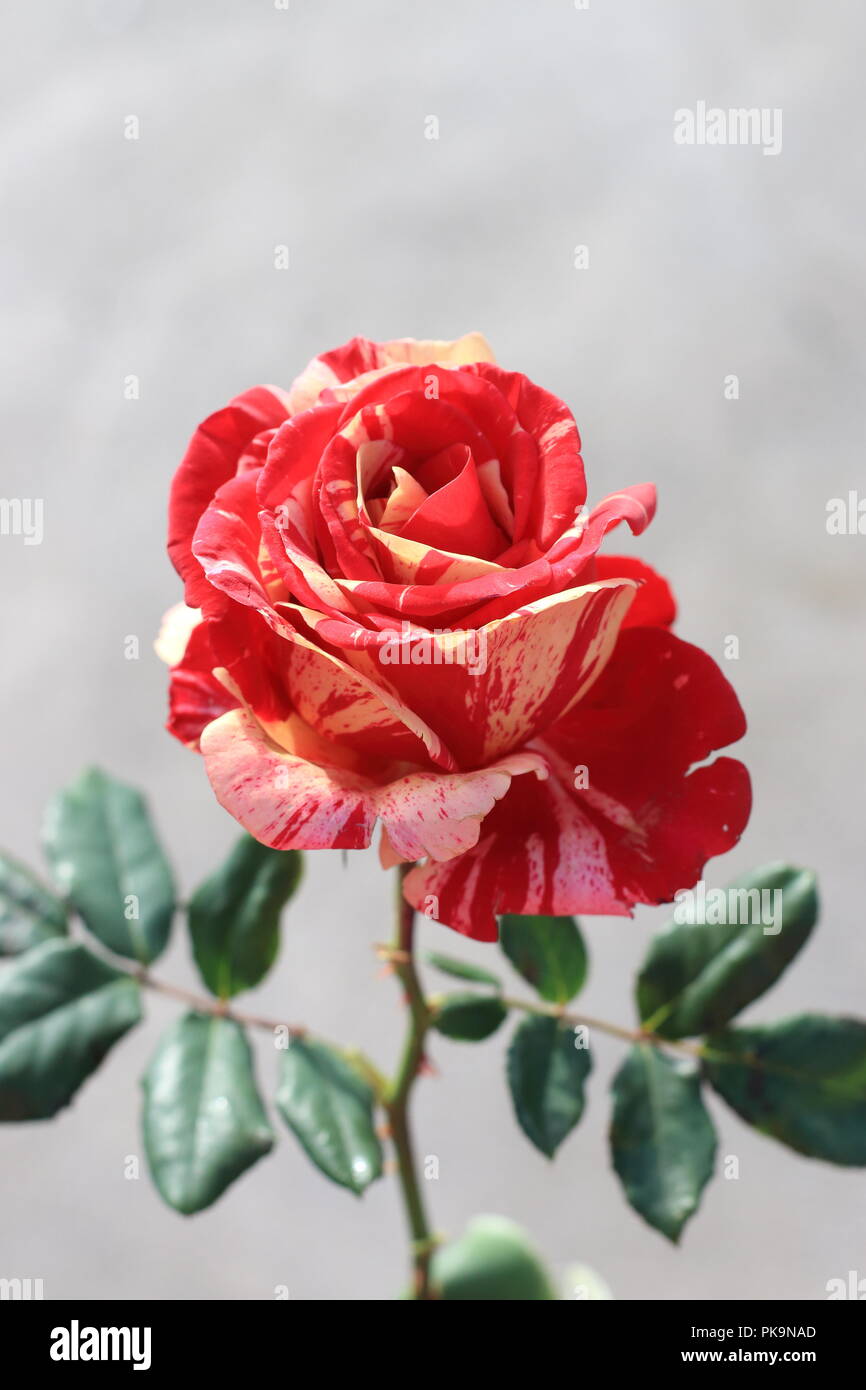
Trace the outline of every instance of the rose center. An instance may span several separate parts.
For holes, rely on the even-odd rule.
[[[362,445],[358,452],[359,489],[370,525],[397,537],[443,551],[493,560],[509,546],[508,534],[494,518],[486,492],[484,475],[477,465],[469,444],[454,443],[424,458],[412,458],[407,451],[385,440]]]

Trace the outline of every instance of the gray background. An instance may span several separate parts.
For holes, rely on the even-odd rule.
[[[162,732],[165,677],[149,646],[162,612],[180,593],[163,553],[164,509],[170,477],[194,423],[248,384],[290,381],[309,357],[352,336],[451,336],[479,327],[508,367],[520,369],[570,401],[583,434],[592,498],[647,478],[659,482],[660,512],[639,550],[673,579],[681,601],[680,633],[721,657],[726,634],[739,636],[740,660],[725,664],[747,709],[756,809],[741,846],[707,873],[709,883],[778,855],[816,866],[823,882],[824,924],[800,961],[750,1016],[767,1019],[807,1007],[863,1013],[863,536],[827,536],[825,503],[862,483],[863,6],[806,0],[596,0],[582,13],[568,0],[441,0],[428,4],[293,0],[285,13],[266,1],[44,3],[16,9],[2,59],[0,184],[10,245],[4,258],[3,495],[45,498],[45,543],[0,538],[4,658],[0,843],[33,861],[42,810],[52,791],[91,759],[148,790],[188,891],[233,840],[234,827],[212,798],[199,760]],[[357,1202],[312,1171],[289,1135],[209,1212],[187,1221],[162,1206],[147,1181],[124,1180],[124,1156],[140,1152],[137,1079],[173,1006],[161,1001],[55,1123],[4,1128],[0,1145],[0,1276],[43,1277],[47,1297],[269,1298],[280,1283],[297,1299],[388,1299],[402,1286],[405,1258],[402,1216],[390,1181]],[[437,1078],[419,1086],[416,1116],[421,1153],[438,1155],[441,1177],[427,1189],[437,1228],[456,1235],[474,1213],[496,1211],[520,1220],[559,1272],[576,1260],[593,1264],[620,1298],[823,1298],[827,1279],[865,1271],[863,1176],[798,1158],[714,1105],[724,1154],[740,1158],[739,1180],[716,1179],[677,1251],[627,1209],[605,1157],[606,1082],[623,1051],[599,1037],[587,1116],[551,1166],[517,1133],[501,1077],[504,1036],[478,1048],[436,1041]],[[315,856],[288,920],[279,968],[256,1004],[392,1059],[402,1020],[394,982],[379,979],[371,944],[388,933],[389,886],[372,854]],[[661,910],[585,923],[593,957],[585,1011],[629,1023],[631,979]],[[696,104],[783,108],[783,150],[775,159],[754,148],[678,148],[672,140],[673,110]],[[192,984],[187,948],[179,941],[161,972]],[[460,947],[444,928],[424,924],[425,946]],[[740,400],[723,399],[725,374],[739,374]],[[290,246],[290,270],[273,269],[276,244]],[[590,247],[590,269],[574,270],[574,245]],[[268,1088],[274,1059],[265,1039],[259,1064]],[[127,635],[140,637],[141,660],[123,658]],[[135,373],[142,398],[124,400],[124,377]],[[128,114],[142,123],[137,143],[122,136]],[[424,139],[429,114],[440,118],[440,140]]]

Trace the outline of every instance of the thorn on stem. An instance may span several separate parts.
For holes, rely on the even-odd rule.
[[[419,1060],[416,1075],[421,1076],[437,1077],[440,1075],[439,1070],[426,1054],[423,1054]]]

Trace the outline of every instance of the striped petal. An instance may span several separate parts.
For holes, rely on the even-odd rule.
[[[430,570],[420,565],[416,582],[408,583],[366,578],[346,579],[324,571],[318,561],[305,559],[293,551],[292,562],[306,579],[307,595],[296,589],[305,604],[359,614],[374,613],[401,621],[405,619],[428,627],[480,627],[530,603],[591,582],[593,578],[591,563],[608,530],[625,521],[634,534],[640,534],[650,522],[655,512],[655,488],[643,483],[606,498],[587,516],[582,514],[543,557],[528,560],[517,569],[475,560],[466,562],[473,572],[465,578],[456,557],[431,550]],[[443,573],[451,561],[458,567]],[[317,596],[310,604],[310,591]]]
[[[449,367],[456,367],[475,362],[494,362],[493,352],[483,335],[477,332],[471,332],[456,340],[418,340],[407,338],[380,343],[361,337],[355,337],[340,347],[329,351],[313,359],[295,381],[288,395],[290,407],[293,414],[306,410],[318,402],[324,392],[347,399],[365,384],[398,367],[405,365],[439,364]]]
[[[385,685],[445,740],[461,767],[482,767],[541,732],[586,694],[612,654],[619,629],[636,590],[632,580],[623,579],[592,584],[530,604],[476,631],[410,629],[402,633],[370,630],[308,612],[303,615],[324,642],[344,648],[348,663]]]
[[[201,623],[192,630],[183,655],[171,669],[169,691],[169,714],[166,727],[171,734],[190,748],[198,749],[202,732],[210,723],[238,705],[238,700],[214,674],[215,660],[211,646],[210,623]]]
[[[659,628],[635,628],[622,632],[615,655],[588,698],[531,747],[545,756],[551,775],[543,785],[525,779],[514,784],[485,822],[477,848],[447,865],[432,863],[412,870],[405,883],[407,900],[439,919],[462,932],[488,941],[496,938],[496,913],[584,913],[631,915],[636,904],[665,902],[696,882],[708,858],[726,852],[737,842],[748,819],[751,802],[749,777],[741,762],[723,756],[707,766],[694,766],[742,735],[746,724],[733,690],[708,655]]]
[[[377,755],[454,768],[455,760],[444,739],[438,736],[419,713],[407,705],[387,682],[377,680],[374,667],[369,673],[355,669],[333,652],[325,651],[307,636],[293,616],[305,612],[294,605],[272,603],[260,566],[256,477],[247,473],[222,487],[198,526],[193,548],[213,589],[258,614],[283,643],[281,676],[290,697],[319,731],[337,734],[351,746],[363,747]]]
[[[473,369],[482,380],[491,384],[512,407],[520,429],[513,434],[512,446],[503,461],[507,477],[510,473],[515,515],[514,539],[518,541],[530,533],[545,550],[573,523],[575,516],[586,500],[586,488],[579,433],[573,415],[564,402],[519,373],[507,372],[495,365],[480,364]]]
[[[380,784],[349,767],[325,764],[303,756],[304,739],[294,722],[266,731],[247,710],[235,709],[209,725],[202,734],[201,747],[210,781],[220,804],[258,840],[277,849],[361,848],[369,845],[376,819],[381,819],[395,854],[410,861],[426,855],[439,860],[461,855],[477,842],[482,820],[510,786],[512,778],[528,773],[544,778],[547,764],[539,753],[522,753],[482,770],[460,774],[410,773]],[[289,746],[275,741],[278,732]]]
[[[369,844],[376,817],[366,798],[367,779],[342,767],[319,765],[292,754],[271,740],[248,710],[238,709],[225,714],[205,729],[200,743],[206,769],[218,802],[258,840],[276,849],[360,848]]]

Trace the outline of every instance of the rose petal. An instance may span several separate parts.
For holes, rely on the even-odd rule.
[[[520,540],[529,533],[545,550],[572,524],[577,513],[586,501],[586,488],[579,433],[572,413],[564,402],[519,373],[507,372],[495,365],[481,363],[472,369],[482,380],[491,383],[511,405],[522,431],[514,435],[514,443],[520,450],[503,459],[514,502],[515,519],[514,540]],[[534,447],[530,453],[524,441],[530,438]]]
[[[200,518],[219,487],[235,475],[246,451],[251,448],[257,436],[282,422],[288,413],[287,397],[279,388],[259,386],[239,395],[225,408],[208,417],[196,430],[173,480],[169,504],[168,552],[173,564],[186,583],[186,603],[193,608],[201,607],[209,588],[191,551],[192,540]]]
[[[183,657],[192,631],[201,621],[201,610],[190,608],[185,603],[178,603],[167,610],[163,617],[158,635],[154,642],[154,650],[159,659],[169,666],[175,666]]]
[[[306,611],[295,605],[281,604],[278,611],[265,587],[259,565],[255,475],[250,474],[234,479],[220,490],[198,526],[193,548],[213,588],[259,614],[285,645],[282,674],[292,700],[301,702],[308,721],[322,732],[336,716],[341,721],[343,736],[378,753],[423,763],[431,762],[446,767],[455,767],[455,759],[445,743],[386,683],[350,666],[336,654],[324,651],[300,631],[294,615],[303,617]]]
[[[387,498],[383,500],[383,509],[376,524],[382,529],[397,532],[427,498],[428,494],[418,481],[402,467],[394,466],[393,475],[396,486]]]
[[[172,667],[169,690],[169,715],[166,725],[167,730],[183,744],[198,750],[201,734],[207,725],[238,705],[238,701],[213,674],[215,663],[210,642],[210,623],[201,623],[192,630],[182,659]]]
[[[530,781],[516,782],[485,822],[478,847],[447,866],[433,864],[414,869],[406,879],[406,898],[418,908],[433,896],[439,909],[431,915],[460,931],[482,939],[495,939],[495,915],[499,912],[568,914],[578,912],[631,915],[636,904],[668,901],[697,880],[707,859],[733,847],[747,822],[751,801],[748,773],[741,763],[726,756],[690,771],[694,764],[743,735],[745,722],[735,694],[710,657],[661,628],[634,628],[621,633],[615,656],[587,699],[532,747],[547,759],[552,774],[542,787]],[[589,787],[575,787],[576,770],[587,767]]]
[[[467,445],[453,446],[462,461],[461,469],[450,482],[425,498],[400,529],[401,537],[454,553],[492,561],[505,548],[507,540],[490,515],[478,478],[475,463]]]
[[[545,760],[537,753],[520,753],[500,760],[486,768],[466,773],[448,775],[424,772],[407,775],[378,790],[374,797],[375,809],[387,828],[389,846],[402,860],[411,862],[426,856],[441,862],[460,855],[477,843],[483,819],[507,792],[512,778],[531,772],[542,780],[547,774]]]
[[[676,618],[676,603],[668,582],[646,563],[634,557],[597,555],[594,561],[595,577],[600,580],[622,577],[633,579],[638,583],[638,590],[633,603],[623,623],[623,627],[646,626],[671,626]]]
[[[479,630],[430,631],[412,628],[403,635],[354,627],[348,622],[305,613],[320,639],[345,651],[347,663],[383,683],[443,737],[447,728],[450,748],[462,767],[481,767],[542,731],[580,699],[599,676],[613,650],[619,628],[635,592],[633,581],[625,579],[590,585],[529,604]]]
[[[444,363],[452,367],[478,362],[494,362],[495,358],[492,349],[483,334],[473,331],[455,340],[417,340],[410,338],[397,339],[382,344],[382,351],[386,361],[396,363],[401,362],[419,365],[426,363]]]
[[[356,614],[378,613],[432,627],[479,627],[540,599],[553,596],[593,581],[589,565],[608,530],[625,520],[635,535],[647,526],[655,511],[655,489],[645,483],[605,498],[588,517],[583,516],[557,540],[545,556],[513,570],[485,562],[485,572],[468,579],[457,578],[446,586],[440,570],[430,569],[428,583],[401,584],[360,578],[351,582],[322,574],[317,582],[311,576],[321,568],[317,562],[308,560],[310,585],[330,586],[345,596],[344,611],[350,605]],[[326,605],[329,611],[337,612],[335,601]],[[433,552],[438,565],[441,552]]]
[[[369,844],[376,818],[381,818],[394,851],[408,860],[427,855],[442,860],[462,853],[476,843],[483,818],[508,789],[512,778],[533,771],[539,778],[546,775],[545,759],[536,753],[518,754],[484,770],[458,774],[412,773],[380,785],[348,768],[312,762],[275,742],[246,709],[236,709],[206,727],[201,742],[208,775],[218,800],[256,839],[277,849],[360,848]]]
[[[439,363],[451,367],[473,362],[494,362],[491,348],[481,333],[473,332],[453,341],[400,339],[380,344],[361,337],[355,337],[343,345],[314,358],[295,381],[287,397],[293,414],[308,409],[318,401],[322,392],[357,380],[405,364]]]
[[[325,652],[299,633],[286,645],[285,660],[286,681],[293,704],[302,718],[324,738],[336,741],[342,746],[383,759],[413,763],[430,762],[451,769],[457,764],[449,749],[415,712],[408,709],[393,694],[348,667],[331,653]]]
[[[219,803],[258,840],[276,849],[360,848],[369,844],[376,816],[364,794],[368,784],[365,778],[343,768],[321,766],[289,753],[268,738],[252,714],[239,708],[208,725],[202,735],[201,746],[209,779]]]

